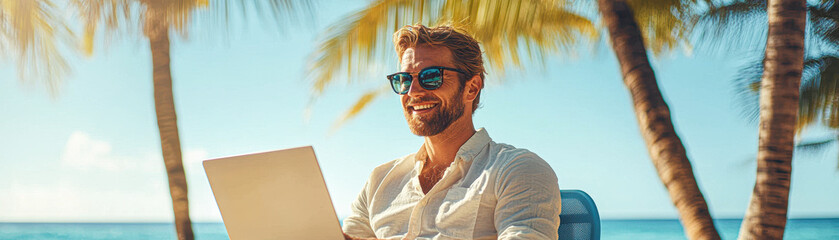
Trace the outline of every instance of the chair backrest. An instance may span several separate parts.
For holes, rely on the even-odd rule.
[[[596,206],[592,198],[586,192],[579,190],[561,190],[562,207],[560,217],[560,225],[558,232],[560,240],[581,240],[585,239],[600,240],[600,217]]]

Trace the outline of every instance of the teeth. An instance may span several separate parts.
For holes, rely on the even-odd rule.
[[[424,105],[418,105],[413,107],[415,111],[416,110],[422,110],[430,108],[434,106],[434,104],[426,104]]]

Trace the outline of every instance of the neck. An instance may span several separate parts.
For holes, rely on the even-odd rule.
[[[428,160],[425,165],[427,167],[432,167],[441,165],[448,166],[454,159],[461,146],[473,136],[476,131],[470,117],[465,115],[454,122],[446,129],[437,135],[425,137],[425,148],[428,155]]]

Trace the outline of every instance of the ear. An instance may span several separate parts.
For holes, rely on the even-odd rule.
[[[478,94],[483,87],[483,79],[479,76],[481,75],[474,75],[471,79],[466,82],[464,86],[464,95],[465,100],[471,104],[477,98]]]

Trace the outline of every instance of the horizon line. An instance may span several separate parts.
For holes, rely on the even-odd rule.
[[[106,221],[83,221],[79,222],[57,221],[42,221],[44,222],[26,221],[17,222],[11,221],[0,221],[0,224],[174,224],[174,222],[143,221],[132,222],[124,221],[114,221],[110,222]],[[679,218],[605,218],[600,221],[675,221],[679,221]],[[830,217],[813,217],[793,218],[789,218],[786,220],[839,220],[839,216],[832,216]],[[192,224],[223,224],[223,221],[193,221]],[[715,218],[714,221],[723,220],[743,220],[743,218]]]

